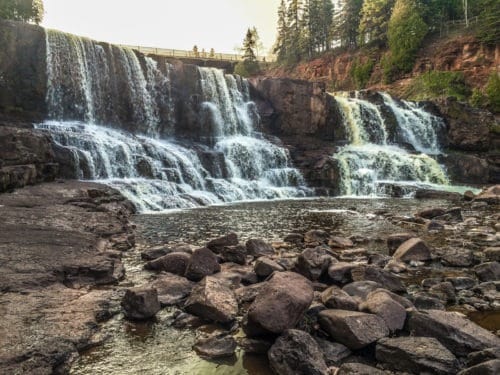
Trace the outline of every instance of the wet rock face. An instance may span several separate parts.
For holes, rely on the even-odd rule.
[[[125,316],[129,319],[134,320],[146,320],[154,317],[161,307],[158,299],[158,295],[156,289],[143,287],[139,287],[137,288],[132,288],[127,290],[121,304],[123,308]]]
[[[291,329],[286,331],[279,337],[269,351],[268,356],[271,367],[277,375],[327,375],[327,367],[323,357],[323,354],[318,344],[307,332]]]
[[[385,338],[378,341],[376,348],[376,357],[379,362],[383,362],[390,368],[396,371],[404,371],[414,373],[423,373],[427,372],[435,374],[450,374],[455,373],[459,370],[458,362],[455,356],[435,338],[417,337],[401,337],[399,338]]]
[[[313,300],[313,289],[311,284],[307,279],[300,275],[292,272],[281,272],[274,273],[272,277],[260,291],[248,310],[247,320],[243,327],[248,336],[257,336],[271,333],[278,334],[295,326],[301,318]]]

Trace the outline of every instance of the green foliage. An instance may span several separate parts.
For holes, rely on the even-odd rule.
[[[44,12],[43,0],[0,0],[0,18],[28,22],[32,22],[38,24],[42,21]]]
[[[359,35],[358,33],[361,16],[361,9],[363,4],[363,0],[345,0],[334,25],[333,24],[332,37],[333,39],[340,40],[341,47],[354,48],[358,47],[358,39]]]
[[[474,88],[471,95],[469,99],[469,104],[474,107],[483,108],[487,106],[487,97],[482,90],[478,88]]]
[[[243,77],[249,77],[258,74],[260,71],[260,67],[257,61],[248,60],[244,60],[239,62],[235,65],[234,72],[234,73]]]
[[[494,71],[490,76],[485,88],[485,90],[488,100],[488,106],[491,111],[496,113],[500,113],[500,73]]]
[[[416,78],[409,87],[406,95],[413,100],[423,100],[436,98],[453,96],[460,100],[464,100],[468,98],[471,93],[470,89],[465,82],[464,74],[461,72],[437,71],[429,71]]]
[[[390,61],[385,67],[387,78],[391,80],[397,75],[411,71],[413,67],[416,55],[427,32],[428,28],[421,15],[421,11],[415,0],[396,0],[388,26],[388,43],[390,51]]]
[[[494,45],[500,43],[500,0],[481,0],[480,5],[482,10],[479,15],[480,21],[477,26],[477,36],[483,43],[488,44]]]
[[[385,44],[387,37],[387,30],[389,21],[394,3],[394,0],[364,0],[361,12],[361,17],[359,27],[359,44],[361,45],[372,42],[376,42],[381,44]]]
[[[256,61],[256,56],[255,51],[257,44],[257,38],[258,36],[257,31],[254,27],[253,29],[248,28],[247,31],[246,35],[243,42],[243,49],[244,55],[243,57],[245,61]]]
[[[358,59],[353,63],[350,73],[351,77],[352,78],[357,89],[365,88],[371,76],[373,69],[374,65],[374,61],[370,59],[363,63]]]

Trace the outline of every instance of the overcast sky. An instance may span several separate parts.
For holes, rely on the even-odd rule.
[[[195,43],[200,49],[205,48],[208,52],[212,47],[217,52],[234,53],[234,47],[241,46],[247,27],[256,26],[266,49],[272,47],[276,34],[277,10],[280,0],[44,0],[45,14],[43,26],[113,43],[191,50]]]

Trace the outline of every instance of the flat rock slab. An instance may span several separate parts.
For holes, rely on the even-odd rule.
[[[336,341],[341,343],[351,349],[360,349],[384,337],[389,335],[389,330],[384,321],[377,315],[351,311],[341,310],[325,310],[319,313],[319,321],[321,328],[325,331]]]
[[[421,311],[409,311],[408,328],[415,335],[425,337],[433,337],[438,340],[452,352],[458,356],[464,356],[471,352],[478,351],[491,347],[500,346],[500,338],[483,328],[472,322],[459,313],[436,310],[425,310]]]
[[[231,336],[225,336],[221,337],[213,337],[203,338],[198,340],[193,347],[197,354],[203,357],[210,358],[216,358],[229,357],[234,355],[237,345],[235,339]]]
[[[411,372],[417,374],[428,372],[434,374],[453,374],[457,372],[459,368],[457,358],[435,338],[419,337],[400,337],[398,338],[384,338],[378,341],[376,348],[376,357],[379,362],[384,362],[387,366],[396,371],[402,371]]]

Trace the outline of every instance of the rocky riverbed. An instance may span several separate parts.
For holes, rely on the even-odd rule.
[[[0,374],[41,374],[64,373],[68,372],[68,365],[80,351],[96,344],[93,336],[99,329],[98,323],[109,318],[109,305],[113,298],[113,290],[102,286],[114,284],[124,277],[124,269],[121,260],[122,252],[134,246],[134,231],[128,220],[134,209],[118,192],[103,185],[79,182],[45,183],[0,195],[0,313],[2,321],[0,325]]]
[[[409,200],[366,201],[360,200],[318,200],[247,204],[187,211],[165,215],[135,216],[140,234],[136,250],[127,252],[125,259],[129,279],[120,285],[122,313],[104,326],[102,333],[110,336],[108,343],[85,354],[72,370],[80,375],[91,369],[100,373],[133,373],[141,370],[148,373],[319,374],[381,374],[385,373],[492,374],[499,370],[499,264],[498,187],[477,197],[468,194],[458,201],[428,200],[421,202]],[[118,311],[118,301],[109,310]]]

